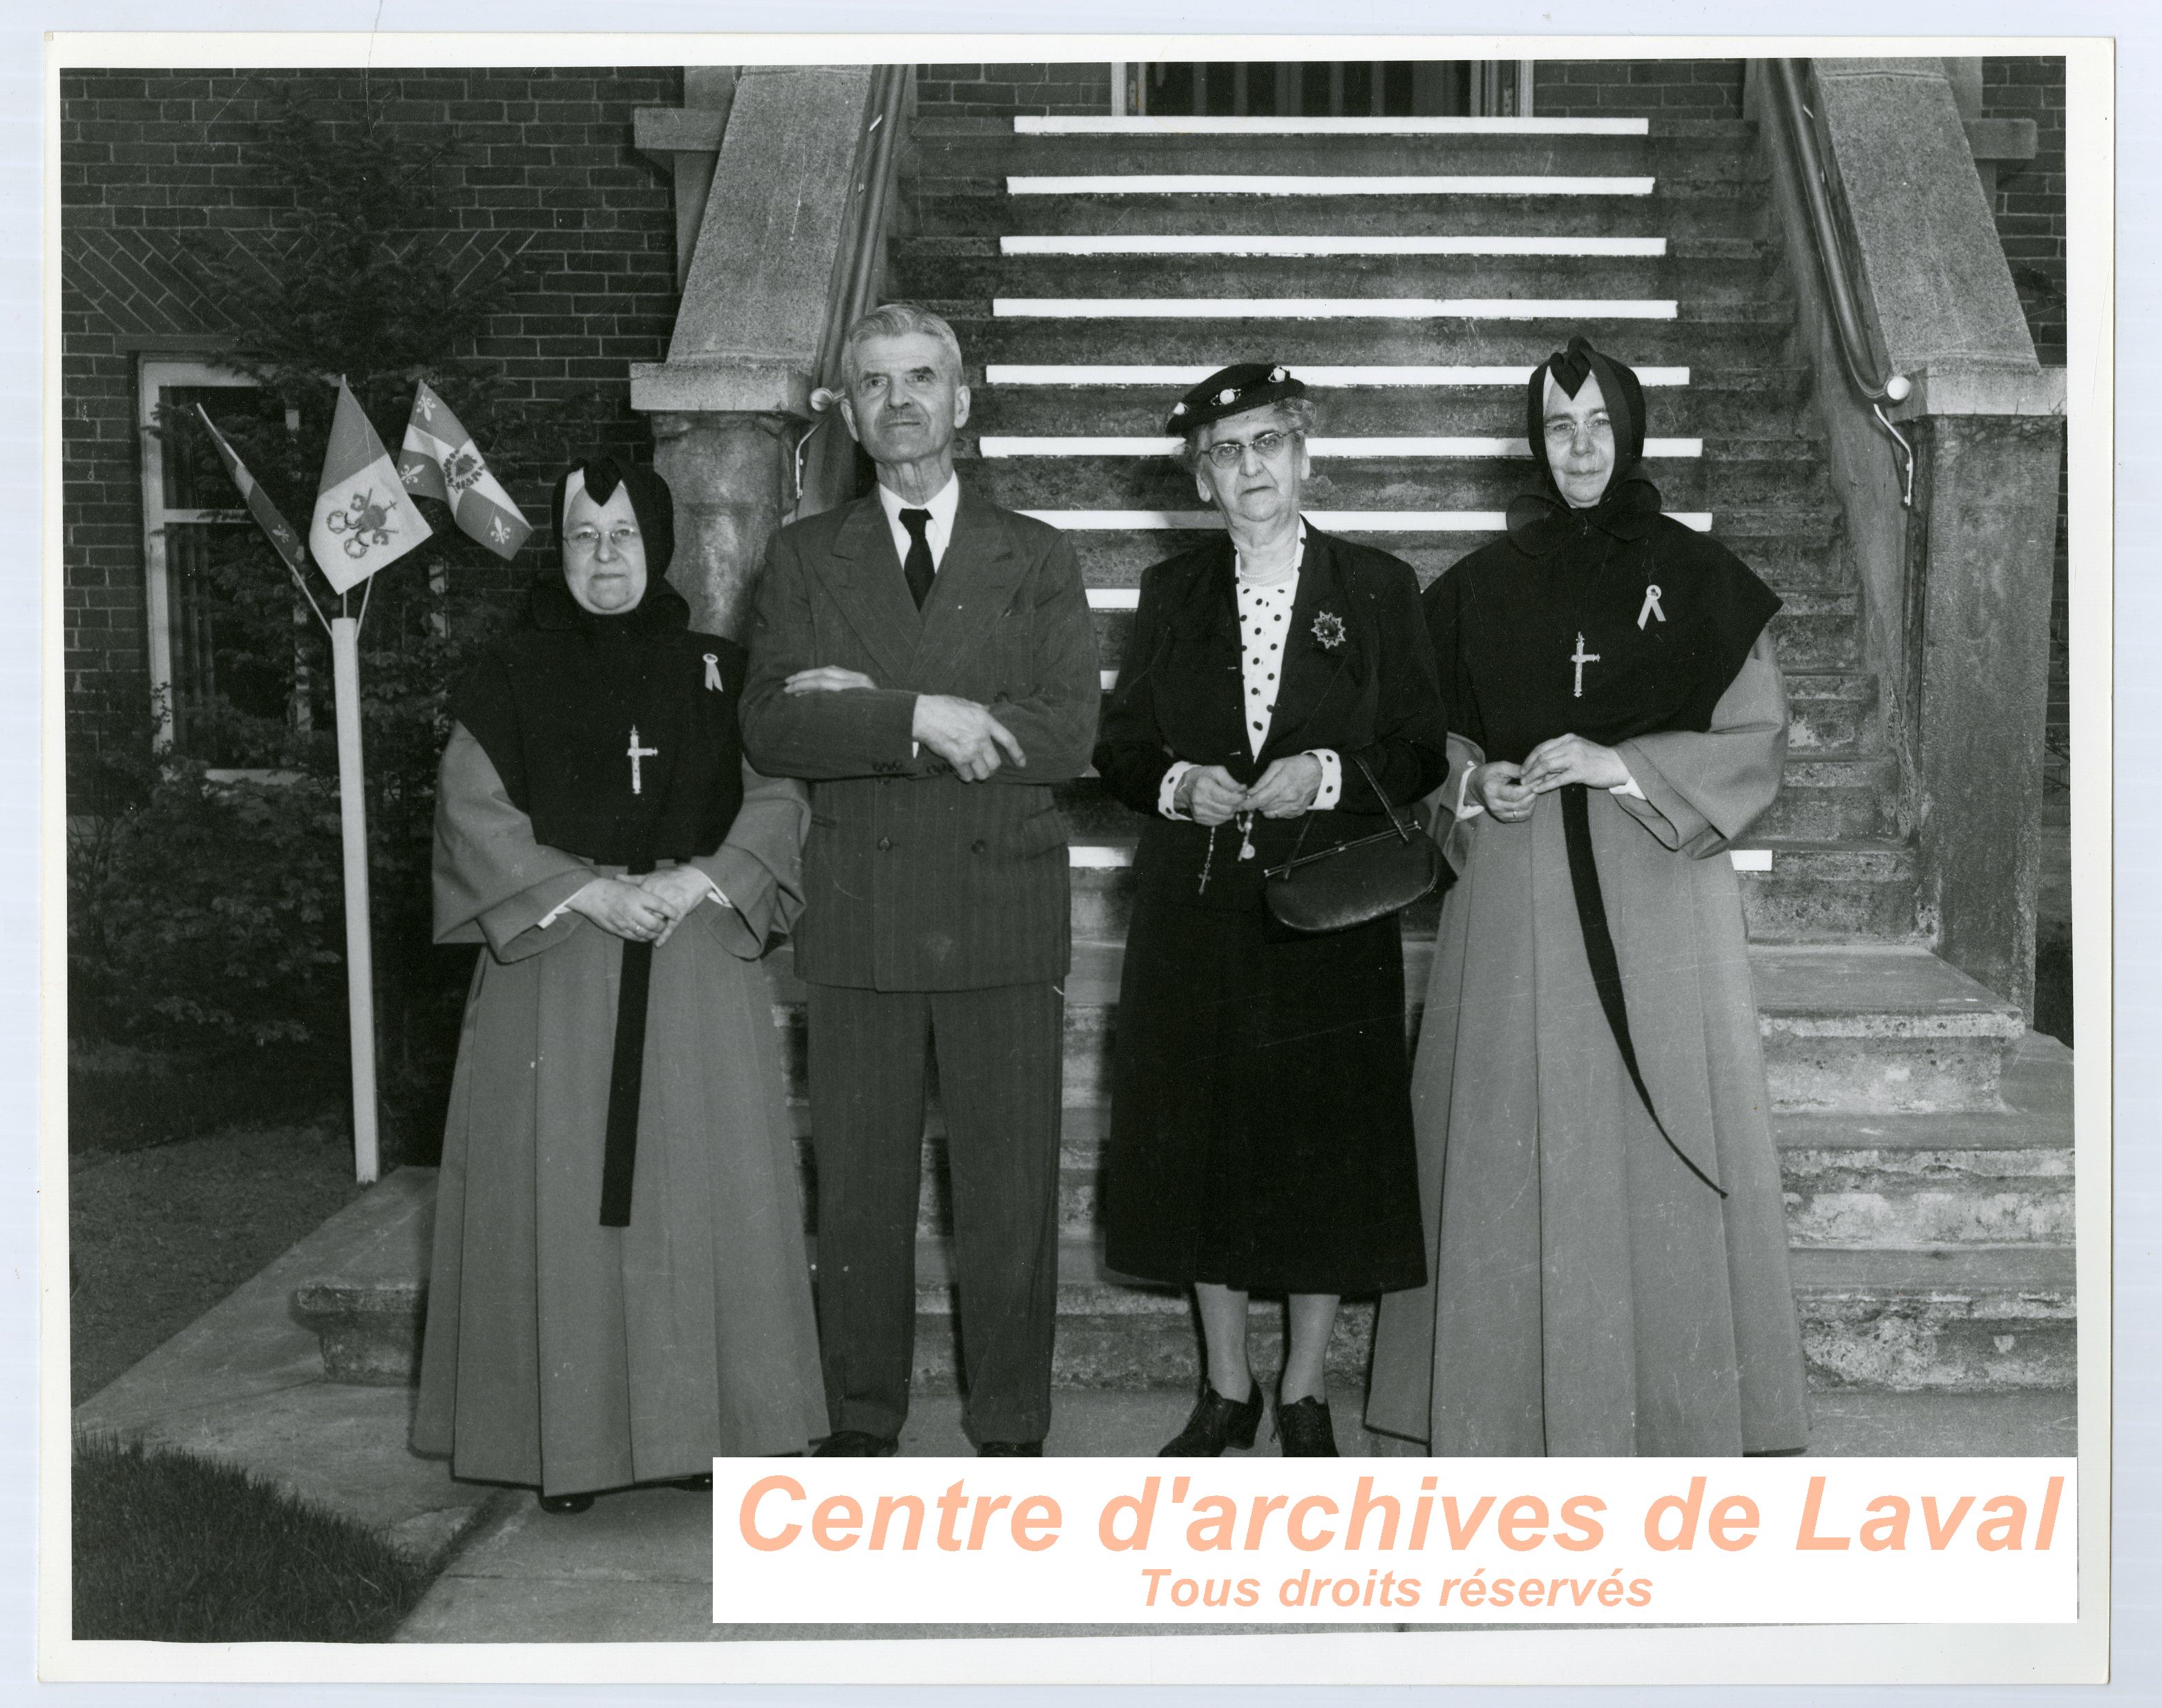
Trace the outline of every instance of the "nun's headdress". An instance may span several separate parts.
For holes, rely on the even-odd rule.
[[[551,520],[559,548],[563,539],[564,517],[570,495],[582,489],[596,504],[607,504],[620,485],[629,492],[633,509],[645,546],[649,588],[657,585],[670,565],[675,544],[674,506],[671,492],[661,477],[649,467],[619,462],[611,456],[600,456],[574,462],[556,483],[551,499]]]
[[[1642,458],[1645,436],[1645,415],[1642,386],[1632,368],[1598,351],[1580,333],[1532,371],[1527,389],[1528,436],[1533,458],[1550,484],[1554,481],[1543,443],[1546,391],[1548,377],[1566,398],[1575,398],[1589,376],[1597,378],[1612,426],[1616,457],[1605,495],[1612,495],[1632,475]]]

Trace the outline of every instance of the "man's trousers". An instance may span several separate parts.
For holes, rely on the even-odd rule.
[[[915,1263],[928,1042],[935,1050],[948,1147],[967,1428],[977,1443],[1041,1441],[1048,1429],[1057,1277],[1057,1210],[1063,1026],[1061,987],[1047,983],[948,991],[886,992],[817,984],[808,985],[809,1081],[817,1179],[817,1303],[830,1424],[896,1439],[908,1412],[916,1313]]]

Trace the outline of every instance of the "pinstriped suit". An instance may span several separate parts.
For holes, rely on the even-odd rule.
[[[1070,952],[1066,828],[1050,789],[1088,766],[1099,701],[1097,656],[1081,573],[1058,531],[970,497],[964,487],[948,545],[923,610],[916,609],[876,497],[784,528],[773,540],[759,595],[741,718],[745,750],[760,770],[811,780],[812,824],[805,854],[806,909],[795,938],[796,966],[810,987],[811,1093],[819,1179],[819,1308],[832,1426],[895,1437],[906,1413],[914,1318],[913,1264],[927,1036],[936,1047],[949,1141],[969,1423],[978,1440],[1039,1440],[1047,1428],[1056,1263],[1056,1195],[1063,981]],[[1021,744],[1028,762],[968,784],[932,752],[911,753],[917,694],[953,694],[988,705]],[[786,696],[787,676],[817,665],[861,671],[878,688]]]

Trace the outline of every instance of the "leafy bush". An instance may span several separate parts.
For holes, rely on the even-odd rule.
[[[215,691],[175,708],[179,743],[154,750],[149,718],[133,755],[102,755],[75,793],[91,805],[70,854],[70,963],[74,1020],[82,1037],[212,1052],[305,1049],[344,1057],[345,949],[332,677],[326,636],[269,543],[250,525],[201,529],[187,541],[187,574],[208,622]],[[482,353],[494,316],[517,310],[528,272],[514,235],[481,241],[458,226],[442,166],[454,154],[449,136],[389,123],[364,81],[333,78],[271,86],[252,161],[274,214],[271,232],[197,233],[182,263],[231,319],[228,364],[257,381],[260,394],[227,393],[211,405],[221,430],[288,520],[306,531],[342,376],[388,446],[399,445],[416,381],[425,379],[451,405],[534,521],[533,479],[589,446],[626,448],[643,429],[621,401],[593,394],[542,405],[513,398],[499,362]],[[388,1123],[409,1160],[426,1152],[440,1114],[472,953],[431,948],[430,865],[436,765],[449,729],[446,691],[485,638],[503,625],[546,541],[506,567],[425,500],[436,533],[347,602],[358,614],[379,1064]],[[213,450],[190,414],[157,426],[207,505],[237,503]],[[340,601],[311,569],[307,590],[326,614]],[[275,781],[213,777],[213,768],[271,772]]]

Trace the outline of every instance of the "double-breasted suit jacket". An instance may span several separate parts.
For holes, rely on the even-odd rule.
[[[796,968],[807,980],[875,990],[957,990],[1060,979],[1069,958],[1067,829],[1050,786],[1079,776],[1089,764],[1099,697],[1097,653],[1080,568],[1058,530],[971,497],[964,485],[947,550],[922,611],[915,609],[876,496],[784,528],[773,540],[756,608],[750,676],[740,714],[746,750],[761,771],[811,779],[812,823],[805,854],[806,912],[796,939]],[[910,729],[916,695],[953,695],[984,703],[1023,746],[1026,766],[1006,762],[984,784],[965,783],[933,752],[913,752]],[[784,695],[781,686],[791,673],[822,664],[861,671],[877,689]]]
[[[1070,943],[1066,828],[1052,788],[1086,769],[1100,698],[1097,655],[1082,577],[1072,551],[1056,530],[974,499],[964,489],[927,603],[916,609],[878,497],[787,527],[775,538],[760,594],[741,718],[745,749],[760,770],[811,780],[811,816],[796,965],[808,985],[810,1096],[817,1174],[821,1351],[832,1427],[893,1441],[907,1416],[916,1305],[914,1270],[927,1043],[936,1052],[951,1175],[968,1426],[979,1442],[1040,1443],[1048,1427],[1057,1269],[1057,1185],[1065,978]],[[1024,766],[1006,759],[988,781],[964,782],[932,751],[913,751],[911,720],[919,694],[955,695],[987,706],[1024,749]],[[860,671],[876,687],[786,694],[788,676],[821,665]]]

